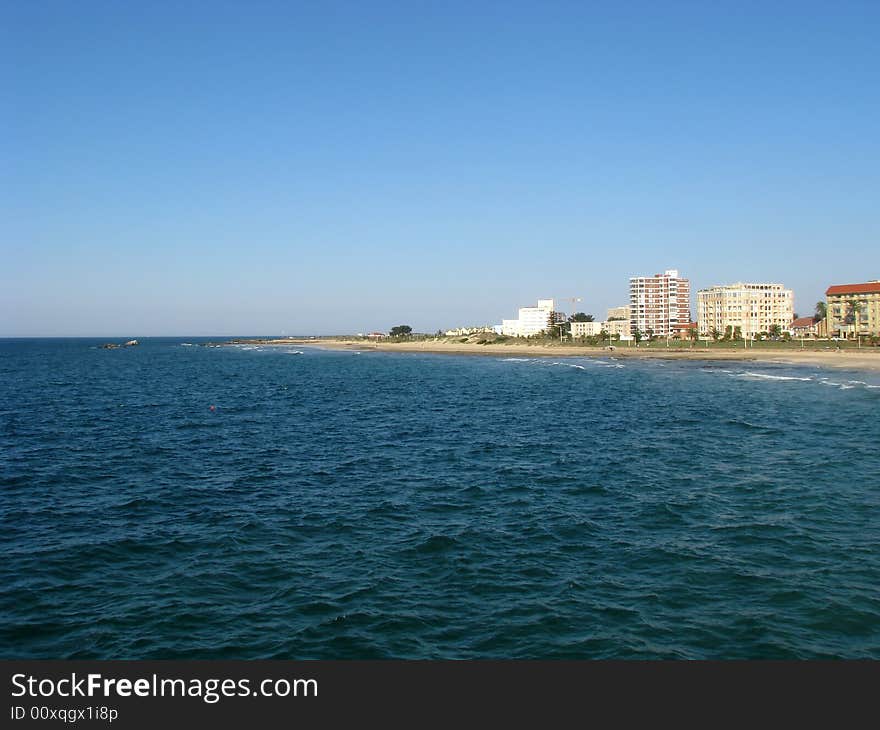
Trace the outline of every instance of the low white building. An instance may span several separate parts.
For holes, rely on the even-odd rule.
[[[540,299],[535,307],[523,307],[518,310],[518,319],[502,319],[501,331],[502,335],[526,337],[536,335],[548,329],[550,322],[550,317],[555,308],[553,299]]]
[[[495,332],[495,327],[488,325],[483,326],[463,327],[447,330],[443,333],[447,336],[463,336],[484,333],[491,333]]]
[[[570,323],[570,333],[572,337],[579,337],[586,336],[590,337],[597,336],[603,331],[603,323],[597,322],[580,322],[574,321]]]
[[[606,336],[617,336],[620,340],[627,341],[631,339],[630,330],[630,324],[629,320],[613,320],[601,322],[570,322],[570,333],[572,337],[594,337],[599,336],[604,332]]]

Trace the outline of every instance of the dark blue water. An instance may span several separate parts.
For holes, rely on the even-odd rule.
[[[701,658],[880,657],[880,374],[749,364],[519,359],[444,356],[182,346],[180,340],[149,340],[136,348],[108,351],[87,340],[0,341],[0,657],[131,658],[360,658],[392,657]]]

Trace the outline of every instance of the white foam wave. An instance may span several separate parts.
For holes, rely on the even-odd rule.
[[[578,369],[583,371],[587,370],[587,365],[591,366],[600,367],[622,369],[626,366],[618,363],[607,362],[603,360],[585,359],[582,364],[566,362],[553,362],[549,365],[556,366],[564,366]]]
[[[757,379],[785,381],[800,381],[804,382],[813,380],[813,378],[809,377],[786,376],[780,375],[775,375],[763,373],[758,373],[747,371],[734,376],[735,377],[747,377]]]

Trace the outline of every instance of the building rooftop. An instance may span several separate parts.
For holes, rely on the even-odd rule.
[[[858,284],[835,285],[827,288],[826,292],[826,296],[857,294],[880,293],[880,281],[874,281]]]
[[[698,290],[701,292],[706,292],[727,289],[758,288],[773,287],[785,288],[783,284],[774,282],[736,282],[729,284],[720,284]]]
[[[815,324],[813,317],[800,317],[792,321],[790,326],[793,328],[800,327],[809,327]]]

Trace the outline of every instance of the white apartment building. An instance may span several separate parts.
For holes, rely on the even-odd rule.
[[[591,337],[598,336],[603,332],[612,337],[616,335],[622,340],[626,341],[630,339],[630,324],[629,320],[613,320],[602,322],[570,322],[570,333],[572,337],[577,337],[586,336]]]
[[[638,331],[660,337],[671,337],[683,331],[690,322],[690,287],[688,279],[679,277],[679,270],[672,269],[650,277],[630,277],[630,331]]]
[[[586,336],[590,337],[597,336],[602,332],[604,323],[598,322],[570,322],[570,333],[572,337],[579,337]]]
[[[708,337],[713,329],[723,334],[729,325],[734,331],[739,326],[743,337],[749,338],[761,332],[768,332],[773,325],[777,325],[782,332],[788,329],[793,319],[793,292],[779,283],[737,283],[700,290],[697,295],[698,327],[701,336]]]
[[[548,329],[551,314],[555,308],[554,299],[540,299],[535,307],[523,307],[518,309],[518,319],[502,319],[501,333],[505,335],[526,337],[538,334]]]

